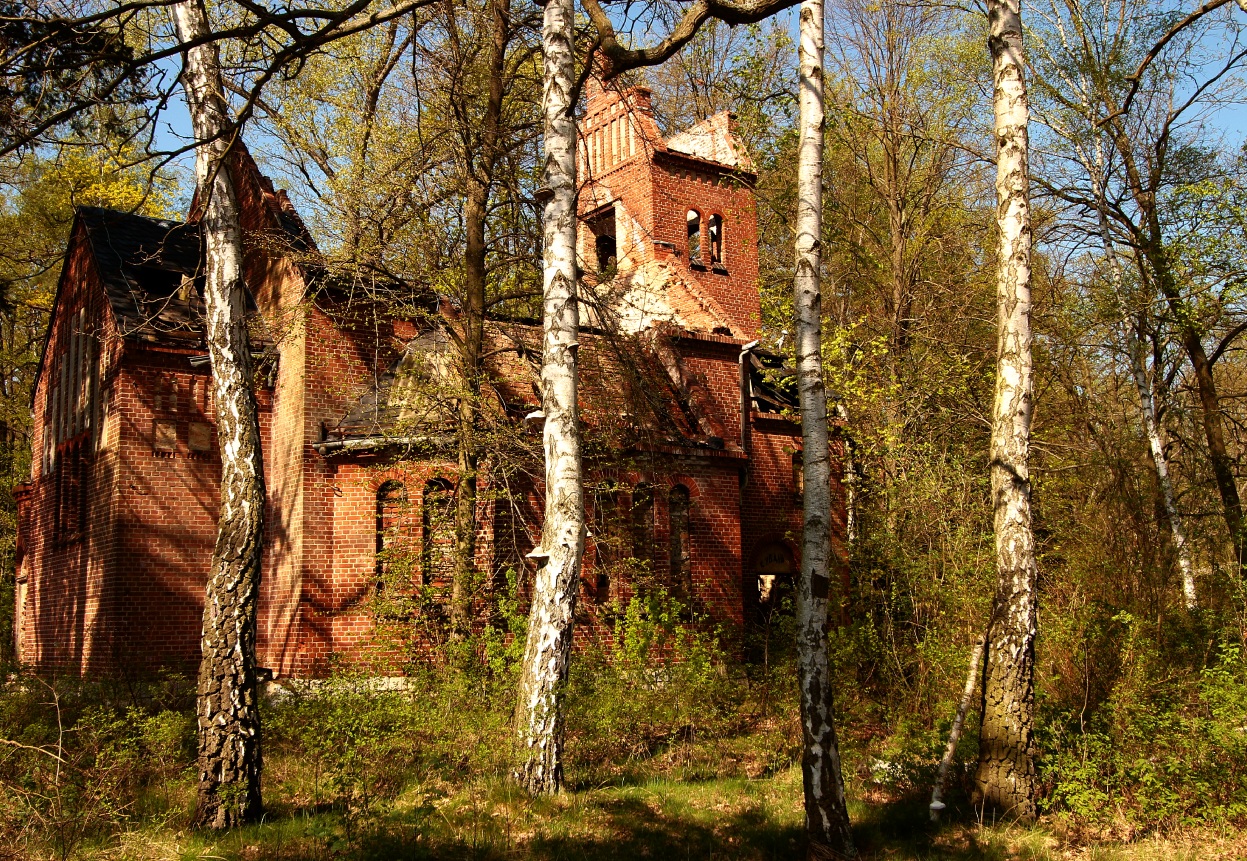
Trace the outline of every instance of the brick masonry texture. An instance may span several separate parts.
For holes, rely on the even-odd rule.
[[[757,607],[758,560],[782,555],[797,565],[802,515],[792,466],[801,446],[799,426],[777,414],[742,413],[739,355],[760,329],[755,206],[748,164],[722,164],[665,146],[642,89],[616,94],[597,87],[582,122],[583,216],[610,211],[630,233],[627,266],[662,262],[673,275],[670,304],[701,325],[658,329],[671,354],[665,373],[701,432],[702,442],[653,443],[589,462],[588,522],[595,531],[586,553],[577,634],[579,647],[610,642],[613,614],[645,581],[664,583],[715,624],[738,633]],[[165,668],[191,672],[197,664],[204,584],[215,535],[219,470],[210,373],[201,344],[126,331],[112,309],[86,224],[78,219],[73,230],[34,396],[34,465],[29,483],[19,489],[17,641],[21,660],[43,671],[138,674]],[[312,247],[295,211],[242,150],[231,165],[244,213],[247,283],[256,303],[255,351],[263,354],[257,379],[268,496],[266,544],[258,625],[261,663],[280,676],[322,675],[339,659],[401,656],[376,649],[376,590],[412,594],[422,582],[441,601],[449,585],[434,560],[447,540],[433,503],[459,480],[452,454],[403,457],[385,449],[356,453],[317,451],[325,433],[355,407],[418,331],[413,322],[313,287],[310,271],[289,246]],[[512,570],[524,588],[532,577],[523,557],[540,531],[540,469],[509,470],[487,455],[478,491],[476,565],[495,586]],[[722,218],[720,260],[689,259],[688,211]],[[378,560],[378,545],[411,547],[416,563],[397,586]],[[582,254],[591,253],[594,235],[582,230]],[[601,380],[586,385],[585,398],[604,390]],[[397,620],[415,630],[417,618]]]

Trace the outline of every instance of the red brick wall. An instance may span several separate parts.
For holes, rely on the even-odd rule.
[[[49,470],[42,454],[35,458],[30,491],[23,502],[21,524],[23,555],[21,574],[28,582],[22,616],[22,659],[43,667],[88,671],[121,667],[143,670],[162,665],[191,670],[197,661],[203,589],[214,538],[219,470],[208,370],[191,367],[188,351],[148,348],[120,339],[81,236],[75,237],[66,267],[64,285],[51,326],[47,358],[34,397],[34,450],[43,452],[51,432],[50,394],[70,356],[64,348],[79,308],[86,307],[86,327],[98,352],[96,409],[87,432],[90,457],[85,530],[75,530],[56,520],[57,484],[68,465],[64,458]],[[267,443],[268,397],[260,392],[261,422]],[[191,450],[193,424],[197,450],[206,439],[207,451]]]
[[[731,321],[732,335],[751,340],[757,337],[760,321],[760,302],[756,287],[758,277],[756,211],[751,178],[733,174],[710,163],[672,152],[658,153],[653,165],[653,219],[655,239],[673,244],[677,257],[691,268],[700,286],[726,310]],[[721,267],[697,266],[689,258],[686,218],[690,209],[699,212],[704,226],[715,213],[723,218],[723,262]]]
[[[216,533],[220,466],[210,374],[190,369],[187,354],[130,349],[114,384],[113,401],[119,417],[117,440],[119,471],[114,493],[116,512],[107,564],[111,589],[112,640],[108,655],[100,657],[101,665],[147,668],[167,664],[190,670],[197,666],[204,590]],[[271,393],[263,389],[257,392],[263,447],[271,447]],[[163,450],[166,442],[157,436],[158,425],[174,429],[173,451]],[[202,448],[205,427],[209,451],[192,450],[192,432],[197,430],[196,448]]]
[[[756,205],[753,192],[753,175],[667,149],[659,137],[645,90],[631,90],[623,95],[598,91],[590,100],[580,125],[582,145],[579,163],[582,182],[579,211],[584,216],[615,200],[637,221],[644,238],[633,265],[664,256],[656,251],[653,243],[668,243],[685,271],[727,312],[733,336],[749,340],[756,338],[760,324],[760,302],[756,286],[758,277]],[[708,251],[701,266],[689,259],[686,217],[690,210],[698,211],[705,226],[713,214],[723,219],[723,257],[720,266],[709,266]],[[583,260],[592,261],[590,238],[582,230],[579,250]],[[617,151],[615,141],[628,138],[627,127],[632,126],[632,143]],[[626,253],[624,236],[618,236],[621,256]],[[617,230],[624,232],[629,228],[621,222]]]
[[[48,670],[148,669],[162,664],[192,670],[197,659],[203,587],[214,538],[219,467],[212,430],[210,452],[191,451],[190,427],[214,422],[206,369],[193,369],[186,353],[122,343],[114,327],[81,236],[74,238],[50,338],[51,350],[35,395],[35,469],[20,506],[22,658]],[[315,451],[323,423],[333,426],[368,391],[413,333],[407,324],[396,338],[395,324],[372,306],[306,298],[300,268],[268,244],[280,200],[263,182],[245,172],[239,184],[248,230],[247,276],[279,359],[274,389],[259,392],[269,508],[259,627],[260,662],[284,675],[322,672],[335,657],[362,658],[376,627],[366,608],[376,586],[376,489],[387,479],[403,480],[409,491],[408,532],[417,555],[423,536],[421,492],[430,477],[456,475],[452,461],[436,458],[400,463],[360,456],[326,458]],[[740,626],[754,598],[753,560],[761,547],[779,540],[798,555],[802,514],[792,484],[792,453],[800,449],[799,429],[789,423],[754,415],[751,453],[741,453],[737,355],[742,340],[758,326],[752,199],[744,186],[704,181],[709,174],[678,157],[650,157],[662,142],[642,110],[635,153],[604,176],[655,238],[683,247],[683,213],[693,202],[725,217],[727,274],[700,271],[696,276],[732,315],[735,338],[706,335],[677,337],[674,345],[729,447],[626,455],[626,463],[589,464],[590,482],[615,481],[626,492],[642,480],[654,486],[653,545],[643,551],[660,583],[669,576],[670,489],[679,483],[688,488],[692,605],[721,625]],[[100,351],[99,386],[86,488],[91,503],[86,528],[71,536],[56,530],[56,475],[43,467],[49,397],[76,312],[81,306]],[[522,570],[541,521],[540,488],[521,482],[493,495],[487,471],[479,490],[477,566],[498,575],[509,565]],[[592,541],[587,551],[579,621],[581,644],[610,639],[611,619],[596,600],[598,552]],[[611,598],[625,603],[635,586],[622,577],[611,584]],[[602,114],[618,128],[619,108]]]
[[[19,654],[23,660],[51,669],[80,670],[84,654],[107,626],[101,616],[105,586],[100,554],[111,518],[107,492],[115,466],[115,452],[99,448],[103,396],[99,381],[115,343],[115,332],[102,323],[103,299],[83,231],[79,228],[71,238],[54,317],[48,335],[44,361],[33,398],[33,450],[31,483],[19,499],[19,545],[22,549],[16,576],[26,586],[18,591],[25,600],[17,610]],[[82,490],[89,505],[84,529],[66,529],[58,519],[58,486],[67,457],[52,455],[58,447],[53,426],[60,411],[53,397],[66,389],[61,383],[62,369],[69,375],[74,329],[83,331],[99,359],[94,381],[96,406],[89,418],[90,428],[73,434],[86,447],[88,463]],[[77,317],[85,309],[84,319]]]

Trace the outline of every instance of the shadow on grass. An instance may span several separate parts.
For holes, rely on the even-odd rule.
[[[478,798],[478,804],[456,802],[437,808],[430,804],[353,824],[340,813],[296,814],[246,828],[201,847],[202,853],[230,861],[317,861],[342,858],[351,861],[391,861],[498,861],[520,859],[536,861],[637,859],[789,859],[800,856],[801,829],[787,822],[776,822],[762,806],[749,806],[719,815],[694,808],[681,812],[641,793],[605,790],[553,800],[511,798],[512,815],[499,814],[497,798]]]
[[[420,804],[355,823],[340,813],[297,814],[244,830],[206,847],[212,856],[231,861],[328,861],[426,861],[517,861],[623,861],[627,859],[800,859],[804,853],[803,829],[789,816],[777,815],[760,802],[737,803],[733,809],[701,808],[707,799],[674,782],[649,788],[630,787],[573,793],[560,799],[529,799],[499,785],[472,798]],[[854,838],[864,861],[1026,861],[1051,857],[1044,851],[1031,852],[976,830],[967,809],[949,823],[930,823],[924,798],[913,796],[896,800],[853,804]]]
[[[599,832],[589,835],[545,835],[532,841],[527,848],[527,858],[555,861],[560,859],[719,858],[765,859],[792,858],[799,848],[800,829],[771,819],[763,808],[754,806],[729,813],[709,823],[702,817],[684,816],[659,810],[638,797],[621,797],[603,800],[594,806]]]
[[[857,802],[851,805],[855,842],[864,859],[895,859],[901,861],[1043,861],[1052,857],[1040,840],[1038,845],[1027,836],[1034,837],[1038,833],[1021,830],[1016,834],[981,827],[967,798],[951,799],[940,823],[931,822],[928,807],[929,797],[925,794],[911,793],[895,799]]]

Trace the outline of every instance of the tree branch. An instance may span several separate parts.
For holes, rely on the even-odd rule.
[[[1209,0],[1173,25],[1152,47],[1136,69],[1126,80],[1130,81],[1130,86],[1120,108],[1113,113],[1097,122],[1097,128],[1113,120],[1128,112],[1141,84],[1142,75],[1159,56],[1166,46],[1184,30],[1209,13],[1214,11],[1225,5],[1230,0]],[[1247,13],[1247,0],[1234,0],[1243,11]]]
[[[611,19],[597,0],[582,0],[582,6],[597,34],[602,65],[598,70],[605,79],[611,79],[628,70],[660,64],[671,57],[693,38],[703,23],[711,17],[733,25],[757,23],[778,12],[797,5],[800,0],[695,0],[669,34],[659,44],[647,48],[629,49],[620,44]]]

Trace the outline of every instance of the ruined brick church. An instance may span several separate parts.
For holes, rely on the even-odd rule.
[[[643,87],[620,93],[594,88],[581,121],[580,253],[585,295],[580,361],[590,530],[581,585],[578,640],[587,646],[610,638],[610,617],[644,583],[662,583],[706,618],[739,631],[796,569],[801,523],[801,437],[778,358],[758,348],[760,311],[753,167],[724,113],[664,140]],[[16,633],[19,659],[39,669],[88,673],[196,666],[204,588],[215,532],[219,460],[202,319],[202,252],[198,225],[82,207],[75,218],[35,387],[32,478],[19,489]],[[268,502],[258,633],[260,664],[279,676],[316,674],[365,646],[377,625],[377,593],[420,595],[424,614],[448,599],[450,535],[445,513],[453,508],[460,475],[443,407],[420,386],[447,372],[457,310],[445,297],[432,297],[426,314],[407,314],[334,283],[316,263],[315,243],[290,202],[240,149],[230,166],[243,212],[248,286]],[[502,449],[486,454],[477,497],[474,565],[487,585],[524,577],[541,522],[540,468]],[[490,318],[482,414],[520,440],[540,440],[530,423],[539,402],[540,322]]]

